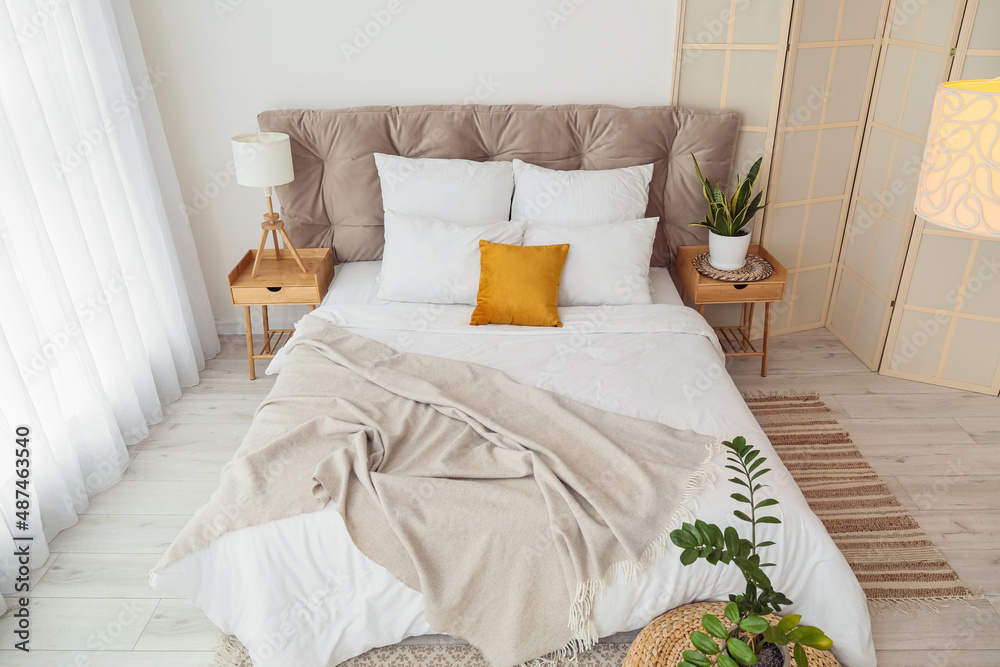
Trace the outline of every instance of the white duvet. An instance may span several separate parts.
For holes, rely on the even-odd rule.
[[[778,545],[766,548],[765,558],[780,565],[771,574],[777,588],[796,602],[783,611],[802,614],[804,622],[819,626],[834,640],[835,654],[846,667],[873,667],[876,663],[865,596],[846,561],[809,508],[728,376],[718,344],[703,318],[682,305],[666,270],[652,270],[653,306],[560,308],[564,329],[499,326],[469,327],[472,307],[383,303],[374,298],[379,262],[364,262],[341,266],[324,304],[313,314],[398,349],[475,362],[498,368],[519,382],[545,388],[597,407],[729,439],[741,434],[763,451],[773,469],[767,491],[780,500],[781,526],[761,526]],[[236,635],[248,648],[257,667],[330,667],[372,648],[435,632],[425,621],[423,599],[355,549],[337,510],[330,505],[325,510],[233,532],[166,568],[152,583],[163,594],[183,596],[199,606],[221,630]],[[699,562],[684,568],[672,548],[634,583],[615,583],[595,605],[594,619],[601,636],[638,629],[664,611],[696,600],[723,600],[744,586],[736,568]],[[736,504],[728,497],[734,490],[720,466],[719,481],[689,506],[701,520],[743,528],[731,514]],[[279,354],[267,372],[279,371],[283,360]]]

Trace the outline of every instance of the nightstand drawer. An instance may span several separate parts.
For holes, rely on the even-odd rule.
[[[727,283],[715,282],[711,284],[702,284],[697,286],[696,303],[724,303],[728,302],[741,303],[756,301],[779,301],[783,298],[784,283]]]
[[[323,299],[318,287],[303,287],[275,286],[273,287],[231,287],[232,304],[239,305],[284,304],[317,304]]]

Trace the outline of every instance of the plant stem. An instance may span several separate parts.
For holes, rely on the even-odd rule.
[[[750,505],[751,531],[752,555],[756,555],[757,544],[756,537],[756,515],[754,487],[752,478],[752,474],[747,464],[741,457],[741,463],[748,482]]]

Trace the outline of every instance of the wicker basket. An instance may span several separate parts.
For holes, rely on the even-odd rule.
[[[656,618],[645,628],[638,635],[627,652],[623,667],[675,667],[682,659],[682,652],[693,648],[690,641],[690,633],[695,630],[702,630],[701,619],[706,614],[713,614],[728,625],[723,613],[726,603],[720,602],[701,602],[674,609]],[[840,667],[838,663],[829,652],[822,652],[806,648],[810,667]],[[771,615],[770,619],[778,620]]]

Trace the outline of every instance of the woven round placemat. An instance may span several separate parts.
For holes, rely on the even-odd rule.
[[[729,625],[723,614],[726,603],[720,602],[702,602],[688,605],[672,610],[656,618],[639,633],[626,654],[623,667],[675,667],[683,658],[682,651],[694,649],[690,641],[690,633],[695,630],[702,630],[701,619],[706,614],[712,614],[718,617],[724,624]],[[829,653],[806,648],[810,667],[840,667],[840,663]],[[769,619],[776,621],[777,617],[771,615]]]
[[[765,279],[771,275],[773,271],[772,265],[761,257],[751,254],[747,255],[746,262],[742,268],[735,270],[720,270],[711,265],[709,261],[709,253],[705,252],[695,257],[693,261],[695,269],[701,274],[717,280],[740,283],[757,281]]]

